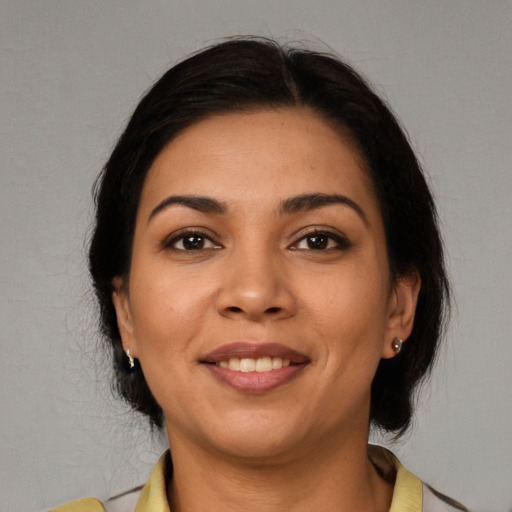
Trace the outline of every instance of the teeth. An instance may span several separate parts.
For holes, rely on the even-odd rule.
[[[240,371],[240,360],[237,358],[230,358],[228,364],[228,368],[231,370],[236,371]]]
[[[269,371],[273,369],[272,358],[270,357],[264,357],[256,360],[255,367],[255,371],[258,372],[265,372]]]
[[[254,372],[256,368],[256,361],[253,359],[244,358],[240,359],[240,371],[243,372]]]
[[[275,358],[278,359],[277,364],[278,365],[274,368],[273,366],[273,369],[284,367],[286,367],[290,366],[290,360],[287,359]]]
[[[279,369],[290,366],[290,359],[283,359],[279,357],[272,357],[266,356],[258,359],[244,358],[231,358],[225,361],[221,361],[215,364],[223,368],[228,368],[233,371],[248,372],[266,372]]]

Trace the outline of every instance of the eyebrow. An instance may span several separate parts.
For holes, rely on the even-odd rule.
[[[365,223],[368,224],[368,220],[362,208],[353,200],[343,195],[335,194],[313,193],[315,194],[305,194],[290,198],[286,200],[281,204],[280,211],[281,215],[288,215],[301,212],[308,211],[336,204],[347,206],[354,210]]]
[[[223,214],[227,213],[228,209],[225,203],[209,197],[203,196],[186,195],[170,196],[161,201],[150,213],[148,219],[148,224],[154,216],[173,205],[180,205],[208,214]]]
[[[354,210],[367,225],[368,220],[362,208],[353,200],[343,195],[335,194],[314,193],[312,194],[304,194],[289,198],[282,202],[279,209],[279,213],[284,216],[302,212],[309,211],[336,204],[347,206]],[[228,213],[228,206],[223,202],[206,196],[184,195],[179,195],[175,196],[170,196],[161,201],[151,212],[148,218],[148,223],[158,214],[164,210],[174,205],[181,205],[198,211],[202,213],[222,215]]]

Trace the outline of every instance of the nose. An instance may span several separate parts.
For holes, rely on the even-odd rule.
[[[259,322],[289,318],[295,314],[297,309],[296,297],[292,291],[289,277],[284,264],[279,264],[278,257],[274,257],[263,251],[257,253],[233,255],[226,264],[226,269],[221,279],[222,283],[217,299],[218,312],[223,316],[235,319],[244,319],[254,322]]]

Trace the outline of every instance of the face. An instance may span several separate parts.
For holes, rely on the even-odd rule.
[[[163,410],[172,450],[182,444],[238,457],[284,457],[363,438],[366,443],[371,383],[381,357],[394,357],[391,345],[394,336],[405,338],[410,334],[418,286],[417,278],[390,283],[384,229],[377,201],[357,152],[348,140],[315,114],[302,108],[215,116],[187,128],[162,151],[150,169],[143,188],[137,216],[129,278],[115,280],[114,300],[124,347],[138,358],[149,386]]]

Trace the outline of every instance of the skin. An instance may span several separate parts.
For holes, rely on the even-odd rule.
[[[371,383],[380,359],[393,357],[392,341],[396,336],[406,339],[411,331],[420,283],[416,274],[390,281],[384,229],[378,204],[357,151],[346,137],[313,112],[305,109],[286,109],[213,116],[186,129],[160,153],[147,175],[138,209],[129,277],[115,279],[113,296],[124,348],[139,360],[150,388],[163,410],[175,469],[167,492],[172,511],[213,510],[306,511],[315,510],[389,510],[393,486],[379,478],[367,456]],[[279,343],[306,356],[309,362],[296,377],[268,392],[253,394],[238,391],[216,378],[200,361],[219,346],[238,341]],[[283,211],[283,202],[304,194],[338,194],[349,202]],[[168,200],[172,196],[206,196],[222,204],[225,212],[205,211]],[[191,227],[196,250],[179,238]]]

